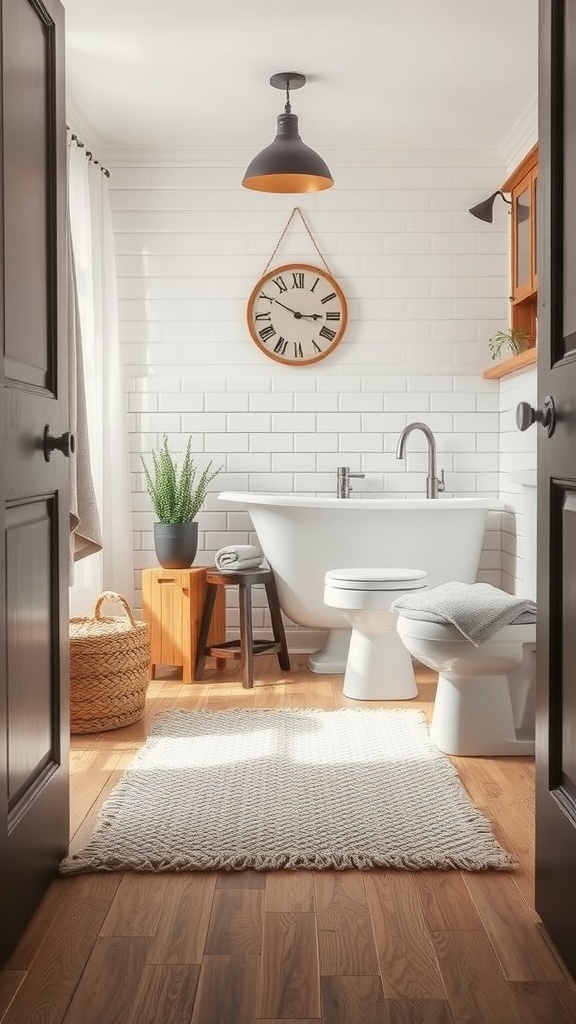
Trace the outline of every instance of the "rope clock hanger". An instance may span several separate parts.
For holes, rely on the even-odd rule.
[[[347,304],[343,290],[332,274],[300,209],[295,207],[261,276],[254,286],[247,304],[247,324],[251,338],[261,352],[274,361],[293,366],[303,366],[318,362],[332,353],[343,337],[347,322]],[[323,266],[299,262],[288,263],[271,267],[291,223],[297,214],[301,219]]]

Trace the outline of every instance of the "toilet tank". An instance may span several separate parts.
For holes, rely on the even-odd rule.
[[[537,471],[533,470],[511,474],[511,480],[522,487],[522,510],[523,514],[522,529],[522,536],[519,540],[519,553],[523,561],[523,579],[522,584],[518,583],[518,596],[526,597],[536,600],[537,588],[536,566],[537,560]]]

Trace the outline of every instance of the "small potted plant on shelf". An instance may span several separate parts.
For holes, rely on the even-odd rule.
[[[212,461],[205,467],[196,483],[197,468],[194,464],[191,437],[188,440],[180,470],[170,451],[166,433],[160,450],[152,453],[153,471],[149,470],[142,456],[140,456],[144,470],[147,488],[157,520],[154,524],[154,539],[156,555],[160,564],[165,568],[188,568],[196,558],[198,539],[198,525],[195,518],[203,506],[209,484],[222,468],[211,471]]]
[[[489,348],[491,353],[492,359],[505,358],[511,357],[524,351],[530,347],[530,336],[528,332],[522,328],[516,328],[512,327],[505,331],[498,331],[489,341]]]

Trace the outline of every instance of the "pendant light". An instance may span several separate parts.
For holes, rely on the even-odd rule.
[[[252,160],[247,169],[242,183],[244,187],[258,191],[277,193],[300,193],[321,191],[330,188],[334,183],[327,165],[318,154],[302,142],[298,129],[298,117],[291,112],[290,89],[297,89],[304,86],[306,79],[303,74],[288,72],[274,74],[270,79],[270,84],[275,88],[286,90],[286,102],[284,110],[277,118],[277,134],[275,140]]]

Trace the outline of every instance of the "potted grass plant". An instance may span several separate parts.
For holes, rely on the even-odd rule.
[[[489,348],[492,359],[495,359],[512,356],[524,351],[530,346],[530,336],[528,332],[522,328],[516,328],[512,327],[505,331],[498,331],[493,337],[489,339]]]
[[[198,477],[198,470],[194,463],[191,438],[188,439],[181,467],[176,462],[169,448],[168,437],[164,433],[162,444],[158,452],[152,450],[152,471],[148,468],[141,454],[148,493],[157,519],[154,525],[154,540],[156,555],[160,564],[165,568],[188,568],[196,557],[198,541],[198,525],[196,517],[203,507],[209,485],[221,468],[213,470],[211,460]]]

